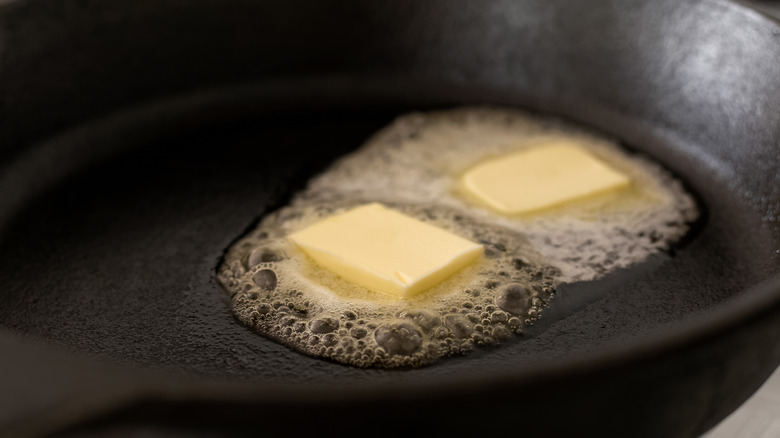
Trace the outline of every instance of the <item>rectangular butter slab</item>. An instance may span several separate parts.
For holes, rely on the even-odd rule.
[[[478,164],[464,173],[460,180],[460,185],[469,197],[500,213],[511,215],[519,215],[557,206],[580,199],[616,190],[627,186],[631,183],[629,177],[612,168],[575,143],[563,140],[551,140],[528,149]]]
[[[372,290],[403,298],[411,297],[437,284],[474,261],[482,255],[484,247],[439,228],[414,219],[376,203],[372,203],[355,208],[345,213],[327,218],[287,237],[319,265],[347,280]]]

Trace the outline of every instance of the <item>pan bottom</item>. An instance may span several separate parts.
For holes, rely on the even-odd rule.
[[[722,303],[766,276],[775,267],[762,254],[771,246],[771,230],[747,235],[742,230],[756,221],[737,195],[695,164],[702,158],[692,157],[682,177],[700,195],[709,214],[692,241],[686,242],[673,257],[654,258],[645,264],[595,282],[563,286],[540,324],[524,337],[508,341],[503,345],[402,374],[384,370],[362,370],[305,356],[247,330],[231,316],[224,294],[214,280],[214,270],[225,249],[263,214],[282,204],[312,176],[334,159],[350,151],[401,112],[419,108],[376,102],[372,105],[313,108],[303,99],[284,108],[228,103],[161,117],[158,106],[140,110],[123,119],[103,120],[78,128],[78,143],[96,159],[79,169],[60,169],[65,176],[24,199],[6,217],[0,240],[4,304],[0,309],[0,326],[88,354],[133,365],[228,379],[357,384],[361,382],[427,378],[442,373],[480,374],[486,368],[516,369],[631,341],[702,313]],[[54,139],[43,152],[72,147]]]

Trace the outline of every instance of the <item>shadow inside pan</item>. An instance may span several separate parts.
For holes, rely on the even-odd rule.
[[[340,385],[424,380],[444,375],[471,376],[483,374],[485,370],[519,370],[634,340],[707,311],[770,275],[774,265],[762,255],[771,250],[771,230],[764,230],[741,199],[700,165],[707,157],[690,156],[683,162],[668,163],[701,198],[706,216],[673,256],[657,256],[644,264],[595,282],[563,286],[539,325],[523,337],[415,370],[363,370],[308,357],[249,331],[232,317],[222,290],[215,284],[214,271],[224,250],[263,214],[284,203],[313,175],[336,158],[358,147],[366,138],[401,113],[421,107],[375,99],[372,105],[356,105],[345,97],[341,107],[330,105],[327,110],[305,103],[317,100],[304,96],[272,111],[261,102],[236,104],[218,99],[219,105],[190,105],[184,114],[160,112],[162,103],[106,118],[80,128],[77,134],[61,136],[30,154],[39,162],[47,163],[46,154],[70,148],[87,165],[63,173],[63,177],[20,203],[5,219],[0,246],[4,305],[0,307],[0,326],[39,337],[73,350],[133,365],[202,376],[281,383],[335,383]],[[664,162],[663,153],[633,143],[633,147]],[[614,126],[629,126],[615,119]]]

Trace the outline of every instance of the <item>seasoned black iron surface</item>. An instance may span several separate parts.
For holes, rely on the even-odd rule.
[[[600,281],[563,287],[543,324],[524,338],[510,340],[503,346],[405,373],[356,369],[303,356],[245,329],[230,316],[224,294],[214,281],[214,272],[223,251],[260,215],[283,202],[329,161],[354,148],[393,116],[388,112],[348,112],[263,114],[223,123],[182,124],[173,132],[162,132],[149,142],[149,126],[134,126],[131,130],[145,132],[142,146],[72,175],[27,203],[6,227],[0,250],[6,278],[0,321],[7,328],[49,339],[73,349],[137,364],[211,376],[259,380],[351,384],[372,380],[424,379],[433,373],[479,373],[483,368],[510,369],[636,338],[665,325],[689,318],[746,289],[773,269],[766,256],[772,233],[753,232],[739,239],[750,218],[740,198],[691,167],[684,177],[702,196],[708,217],[673,257],[663,257]],[[82,141],[112,142],[111,135]],[[580,310],[581,304],[600,299],[599,303]],[[747,229],[762,229],[757,222]]]
[[[430,421],[416,417],[417,430],[433,430],[445,418],[489,418],[525,412],[527,432],[594,430],[606,435],[690,436],[701,433],[745,399],[780,362],[777,302],[780,118],[780,26],[762,16],[727,2],[614,2],[595,7],[579,2],[493,2],[473,8],[454,8],[444,3],[387,2],[376,7],[328,8],[320,2],[185,2],[114,2],[109,6],[74,1],[14,1],[0,8],[0,164],[0,257],[2,361],[11,372],[2,403],[10,430],[53,430],[114,406],[98,394],[125,408],[116,415],[125,424],[248,426],[270,417],[295,422],[298,415],[287,406],[305,407],[312,421],[295,429],[313,431],[345,409],[356,409],[367,422],[338,429],[359,434],[363,424],[381,424],[387,413],[429,411]],[[403,111],[468,103],[505,104],[560,115],[612,134],[671,168],[699,195],[707,216],[674,256],[601,281],[563,288],[536,332],[503,345],[415,370],[360,370],[303,356],[246,330],[231,317],[213,274],[223,250],[261,214],[282,203],[328,162],[358,146],[370,134]],[[95,363],[104,361],[196,379],[168,387],[163,380],[118,377]],[[88,355],[85,367],[59,366],[57,345],[71,356]],[[449,425],[449,431],[481,431],[477,423]],[[82,48],[64,63],[62,46]],[[83,385],[88,375],[101,376],[100,384]],[[46,29],[32,39],[26,25]],[[393,422],[387,430],[401,432],[405,424]],[[65,404],[80,407],[78,412],[58,409]]]

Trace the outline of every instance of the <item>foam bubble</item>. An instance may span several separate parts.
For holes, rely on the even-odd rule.
[[[361,149],[342,159],[318,177],[287,206],[265,217],[257,228],[231,247],[217,273],[220,281],[231,297],[234,313],[245,325],[305,353],[361,367],[419,366],[449,355],[465,353],[476,346],[493,345],[523,332],[523,327],[538,319],[560,283],[593,280],[616,269],[638,263],[681,238],[697,215],[695,204],[678,181],[656,163],[621,149],[613,142],[556,120],[533,117],[520,111],[483,108],[468,108],[403,116],[369,140]],[[286,240],[286,236],[328,216],[367,202],[381,202],[403,213],[485,245],[485,258],[420,295],[406,300],[393,299],[345,281],[312,263]],[[471,204],[455,190],[458,175],[476,162],[531,146],[537,141],[554,136],[573,139],[633,179],[632,189],[525,217],[505,217]]]

